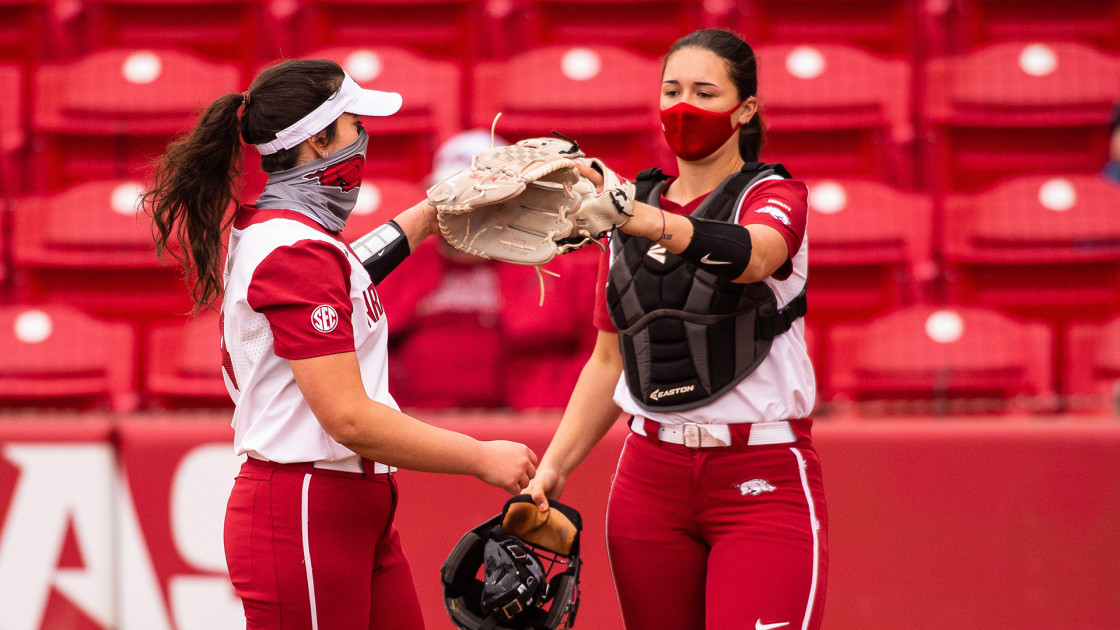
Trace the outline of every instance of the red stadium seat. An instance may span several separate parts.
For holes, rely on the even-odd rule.
[[[21,168],[22,158],[16,159],[27,143],[24,105],[25,85],[24,72],[15,64],[0,64],[0,91],[7,96],[0,100],[0,201],[3,205],[0,209],[6,209],[9,197],[27,190],[24,184],[25,169]]]
[[[703,11],[700,3],[693,0],[509,0],[512,13],[522,18],[523,29],[519,35],[522,48],[542,45],[593,46],[606,44],[624,47],[642,55],[659,58],[664,55],[675,41],[700,26]]]
[[[235,63],[244,70],[250,70],[258,58],[256,46],[267,40],[258,33],[264,13],[265,2],[255,0],[82,0],[80,13],[73,22],[70,36],[79,40],[83,51],[119,48],[170,48],[192,53],[218,61]]]
[[[633,177],[638,170],[660,163],[654,156],[668,151],[662,136],[657,111],[660,70],[659,61],[617,47],[597,46],[588,47],[544,46],[514,56],[504,61],[482,62],[475,66],[470,125],[489,129],[498,113],[497,134],[513,142],[528,137],[548,136],[553,129],[576,140],[588,155],[601,158],[614,170],[627,177]]]
[[[130,180],[111,180],[85,183],[59,193],[20,199],[15,205],[13,237],[13,262],[17,276],[17,291],[22,299],[60,301],[109,317],[127,317],[141,323],[187,311],[190,307],[188,290],[180,279],[178,267],[162,265],[156,257],[149,218],[137,210],[141,183]]]
[[[917,11],[912,0],[742,0],[731,4],[738,7],[726,19],[745,36],[752,45],[773,44],[814,44],[831,43],[851,45],[885,55],[905,55],[912,52],[916,43]],[[706,5],[719,2],[705,2]]]
[[[37,305],[9,304],[0,307],[0,369],[0,404],[11,406],[109,408],[120,411],[133,411],[138,403],[133,354],[136,332],[127,325],[109,323],[92,318],[68,306],[57,304]]]
[[[339,63],[363,87],[401,93],[403,100],[402,110],[392,116],[367,118],[364,125],[371,138],[364,173],[418,181],[428,174],[437,147],[461,129],[462,103],[460,96],[463,75],[456,63],[420,56],[405,49],[379,46],[362,48],[327,48],[313,51],[307,56],[331,59]]]
[[[149,405],[164,408],[207,407],[222,407],[233,406],[222,377],[221,336],[218,313],[206,310],[193,319],[162,322],[152,327],[147,333],[143,389]]]
[[[809,180],[809,287],[810,319],[818,323],[849,319],[865,318],[922,299],[925,285],[934,275],[931,248],[932,203],[928,196],[900,191],[885,184],[870,180]]]
[[[976,190],[1008,176],[1036,173],[1071,172],[1096,173],[1107,158],[1109,114],[1118,97],[1120,82],[1120,58],[1078,43],[1007,43],[992,45],[967,54],[930,60],[928,68],[924,117],[929,139],[927,163],[933,177],[931,184],[939,195],[952,191]]]
[[[1005,181],[983,193],[948,197],[940,230],[951,298],[995,307],[1029,317],[1041,317],[1060,322],[1099,319],[1120,309],[1120,189],[1091,174],[1062,177],[1026,176]]]
[[[833,402],[906,401],[933,404],[935,411],[1006,411],[1017,408],[1042,409],[1053,402],[1050,332],[1045,326],[1018,322],[992,310],[978,308],[919,305],[904,308],[861,324],[847,324],[835,327],[829,337],[829,360],[823,371],[829,376],[826,397]],[[1019,395],[1031,398],[1017,401]]]
[[[17,158],[26,142],[23,112],[23,74],[17,66],[0,63],[0,92],[11,96],[0,100],[0,302],[8,294],[10,271],[10,225],[11,205],[13,197],[24,190],[23,180],[25,171],[21,168],[22,160]]]
[[[1092,174],[1062,177],[1026,176],[1006,181],[981,194],[950,196],[946,201],[940,228],[947,295],[956,302],[987,305],[1029,319],[1047,322],[1054,330],[1056,380],[1061,386],[1066,375],[1061,369],[1066,327],[1079,322],[1098,321],[1120,310],[1120,189]]]
[[[953,2],[925,3],[945,7],[949,23],[947,31],[954,49],[960,51],[990,43],[1021,40],[1027,38],[1039,41],[1079,41],[1120,53],[1120,3],[1116,0],[1078,0],[1074,2],[1056,3],[1043,0],[954,0]]]
[[[48,14],[51,4],[46,0],[0,0],[0,59],[7,61],[14,61],[26,66],[32,65],[47,52],[47,32]]]
[[[32,133],[36,137],[33,172],[29,178],[38,190],[58,190],[74,183],[96,179],[142,177],[151,161],[158,156],[171,138],[192,129],[203,109],[222,95],[243,90],[239,71],[233,65],[209,62],[195,56],[175,51],[105,50],[73,61],[44,63],[35,75],[31,108]]]
[[[908,156],[915,136],[911,118],[911,71],[907,61],[876,56],[854,47],[836,44],[790,45],[755,46],[759,69],[761,113],[768,130],[762,158],[767,162],[782,162],[796,177],[857,177],[878,179],[906,188],[913,185],[913,167]]]
[[[0,66],[0,91],[11,96],[11,98],[0,99],[0,300],[7,296],[8,292],[10,272],[10,207],[13,196],[23,190],[23,169],[19,168],[21,161],[16,159],[18,152],[25,144],[25,133],[23,123],[22,93],[23,77],[19,67],[5,64]]]
[[[8,221],[4,218],[10,214],[7,208],[8,200],[0,197],[0,203],[4,204],[0,208],[0,241],[0,303],[5,303],[9,301],[11,269],[10,250],[10,229],[8,226]]]
[[[1068,407],[1071,411],[1116,409],[1120,413],[1120,332],[1120,315],[1102,323],[1084,323],[1071,326],[1068,331],[1063,367],[1064,372],[1063,393],[1071,398]]]
[[[301,53],[329,46],[381,46],[406,48],[422,54],[447,60],[470,60],[477,56],[476,49],[481,44],[479,24],[482,17],[483,1],[475,0],[295,0],[296,10],[287,24]]]

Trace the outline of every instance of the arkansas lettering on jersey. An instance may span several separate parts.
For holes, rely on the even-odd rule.
[[[324,432],[300,392],[287,361],[355,351],[367,393],[373,400],[398,408],[387,389],[387,325],[381,300],[361,263],[338,236],[304,215],[285,210],[264,210],[242,206],[236,216],[229,243],[222,314],[223,342],[227,388],[236,404],[233,422],[237,454],[249,453],[277,462],[340,460],[355,456]]]

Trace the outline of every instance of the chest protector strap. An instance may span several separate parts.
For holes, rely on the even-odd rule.
[[[805,291],[779,310],[775,296],[765,283],[738,284],[708,273],[647,239],[614,231],[607,299],[611,320],[619,330],[619,340],[628,388],[639,405],[652,411],[678,411],[704,406],[730,390],[755,370],[768,353],[774,337],[788,331],[794,321],[806,313]],[[741,171],[727,178],[701,204],[691,216],[718,221],[731,221],[743,195],[754,184],[773,175],[791,178],[783,166],[749,162]],[[656,168],[638,174],[636,199],[658,207],[667,177]]]

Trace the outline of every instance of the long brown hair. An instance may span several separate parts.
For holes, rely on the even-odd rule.
[[[288,60],[268,68],[259,74],[245,94],[225,94],[206,108],[194,129],[168,145],[156,164],[153,186],[142,195],[143,206],[153,219],[153,235],[161,261],[168,254],[183,264],[183,276],[191,287],[195,313],[214,306],[222,293],[223,233],[232,218],[226,211],[240,199],[240,180],[243,168],[241,143],[260,144],[275,139],[277,133],[309,114],[340,88],[344,75],[342,68],[334,61],[320,60]],[[299,159],[298,147],[262,156],[261,168],[269,173],[294,167]],[[334,122],[324,132],[327,143],[332,140],[337,127]]]
[[[736,88],[740,102],[752,96],[757,96],[758,88],[757,63],[753,49],[740,37],[731,31],[720,29],[701,29],[693,32],[681,38],[674,43],[665,57],[665,62],[674,53],[683,48],[694,47],[707,50],[719,56],[726,62],[729,76]],[[759,111],[747,123],[739,128],[738,148],[741,158],[746,162],[758,161],[764,141],[765,128]]]

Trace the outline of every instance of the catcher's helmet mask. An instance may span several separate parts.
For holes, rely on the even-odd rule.
[[[572,628],[579,602],[579,531],[583,527],[577,510],[551,500],[549,508],[560,511],[576,528],[575,539],[568,556],[529,543],[505,531],[501,525],[511,503],[532,502],[530,495],[518,495],[507,501],[501,513],[467,532],[451,552],[441,568],[445,606],[453,623],[462,630],[554,630]],[[479,568],[484,570],[485,580],[478,579]]]

